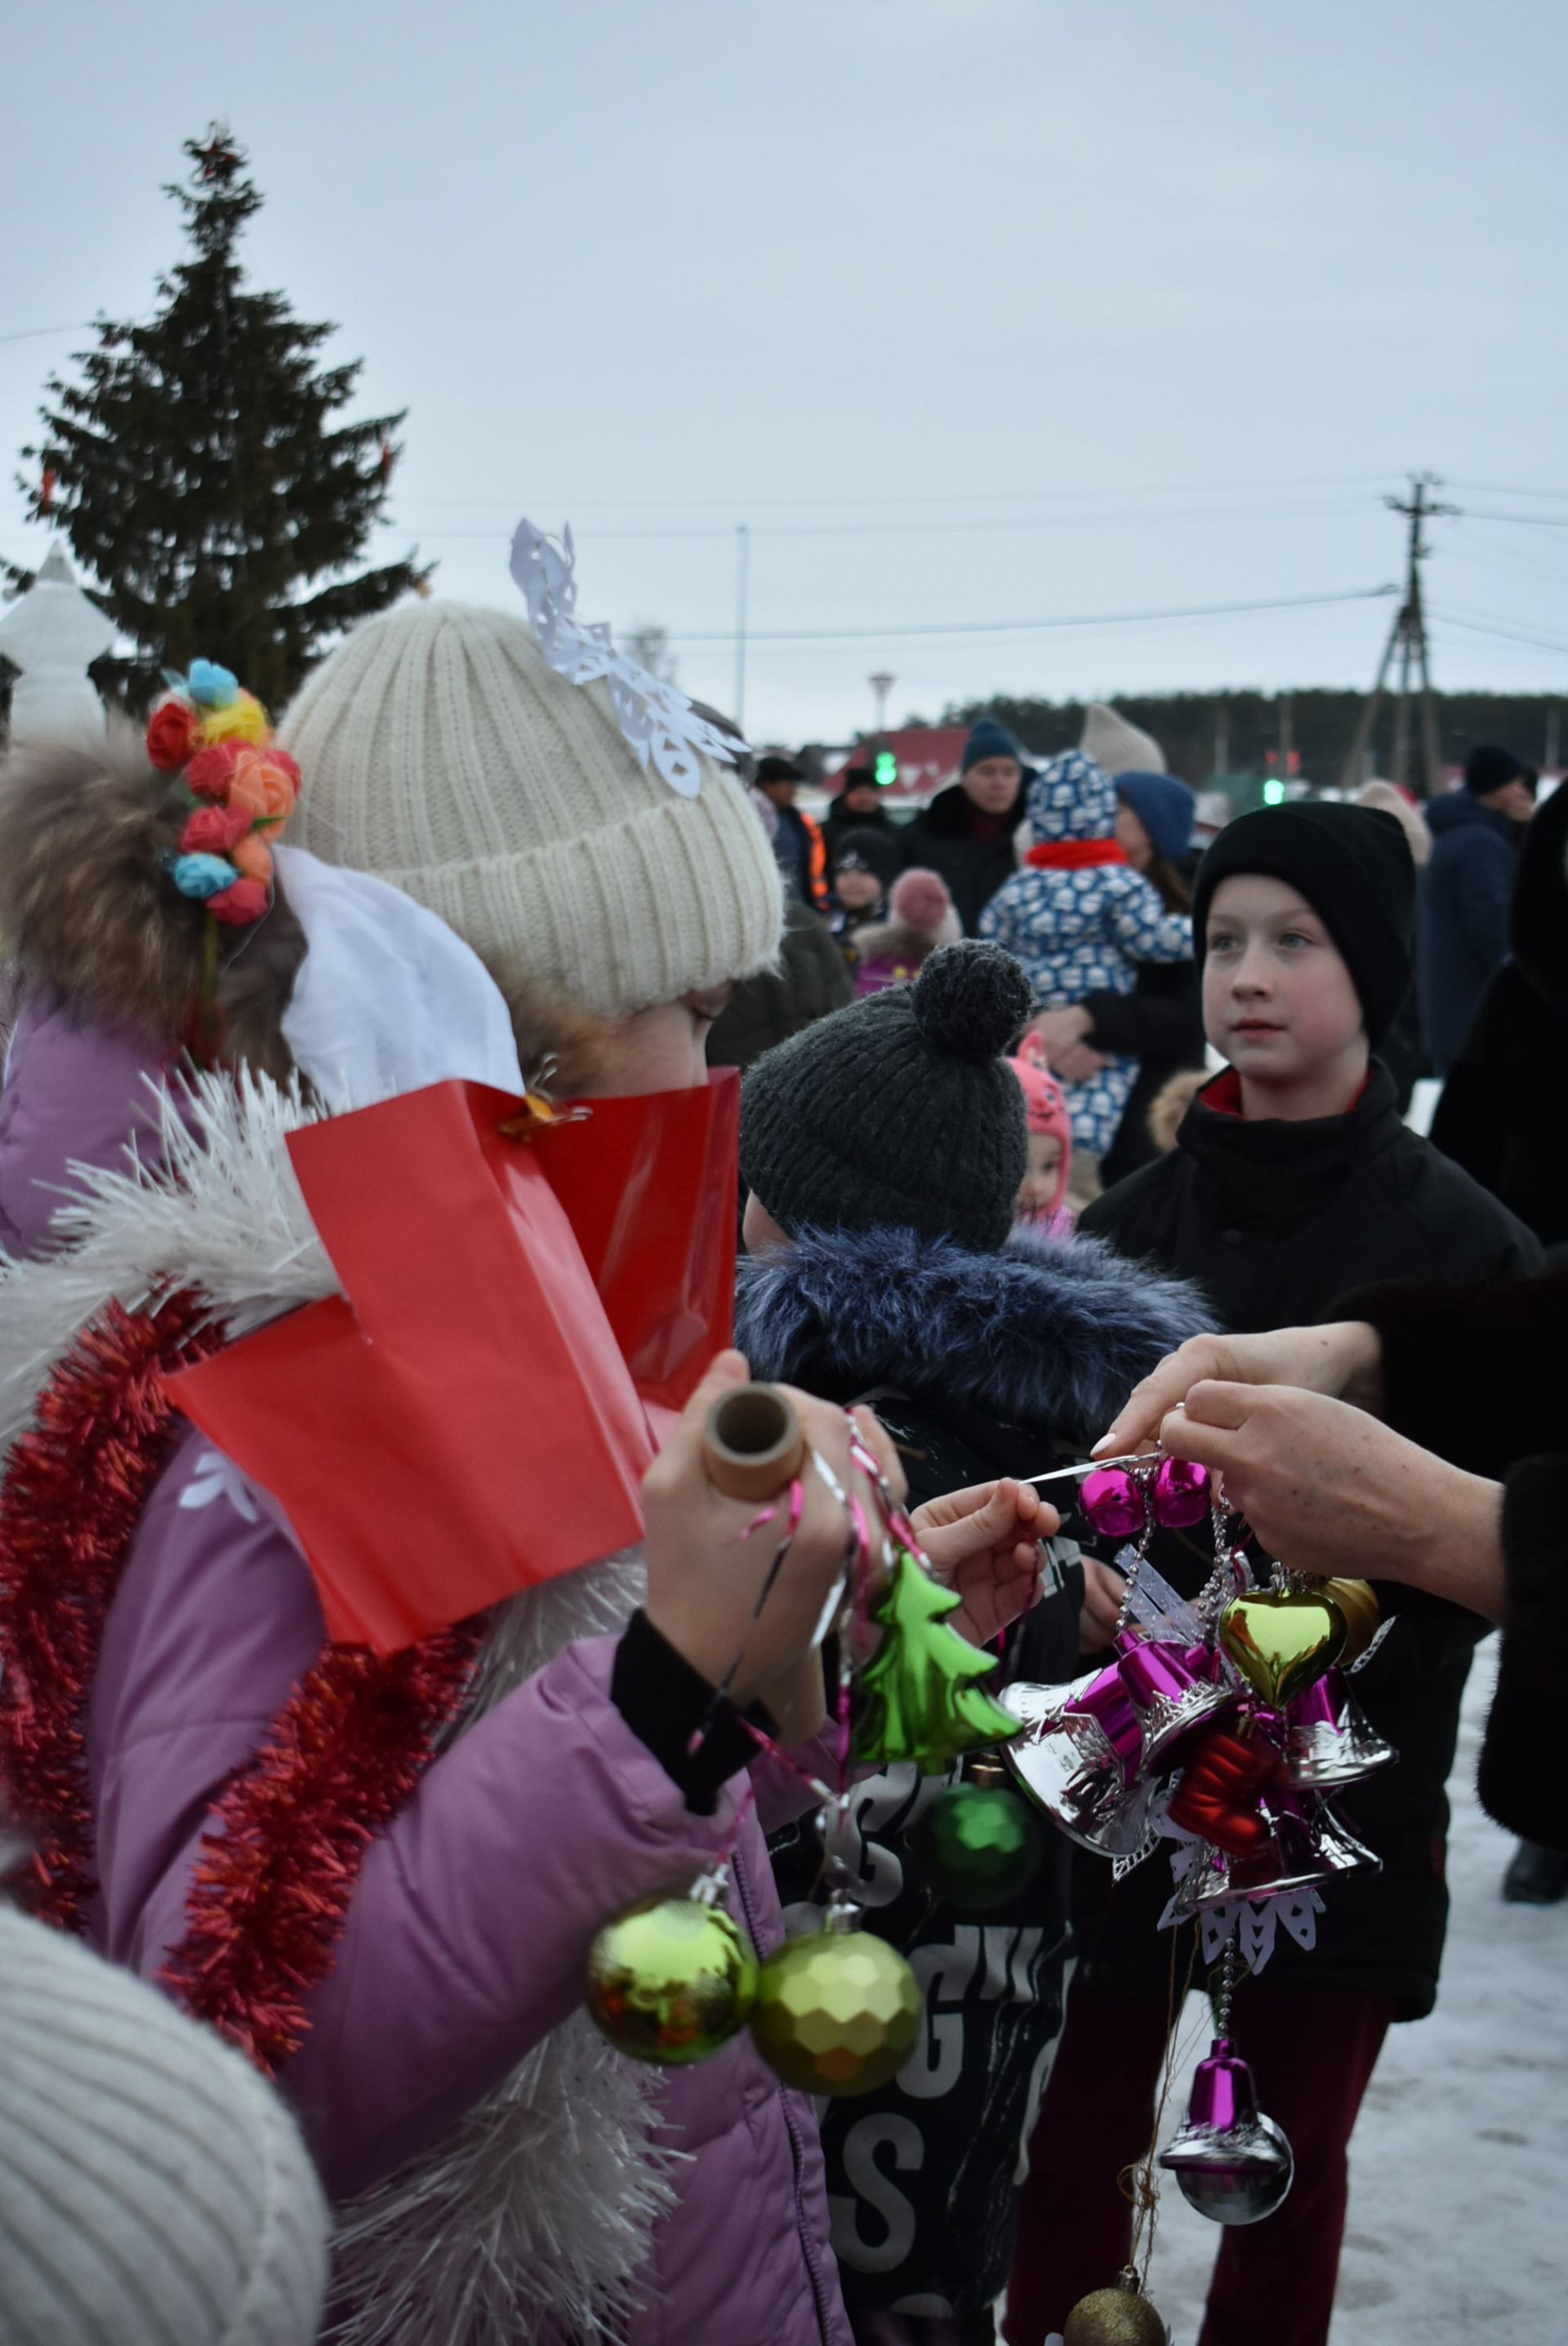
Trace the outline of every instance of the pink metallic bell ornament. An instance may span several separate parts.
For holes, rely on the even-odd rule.
[[[1199,1463],[1168,1456],[1159,1465],[1154,1481],[1153,1504],[1156,1521],[1165,1528],[1187,1528],[1205,1521],[1210,1507],[1210,1475],[1207,1468]]]
[[[1285,2201],[1294,2177],[1293,2153],[1280,2127],[1259,2111],[1253,2075],[1227,2035],[1215,2037],[1209,2055],[1197,2066],[1185,2124],[1159,2158],[1160,2167],[1176,2174],[1185,2198],[1196,2212],[1221,2225],[1247,2225],[1269,2216]]]
[[[1144,1489],[1125,1469],[1097,1470],[1084,1478],[1080,1489],[1080,1508],[1095,1532],[1106,1539],[1135,1539],[1145,1532],[1148,1518],[1148,1502]]]

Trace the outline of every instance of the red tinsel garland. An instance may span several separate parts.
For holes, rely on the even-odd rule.
[[[465,1624],[381,1659],[364,1647],[329,1645],[282,1711],[255,1762],[215,1803],[188,1900],[188,1932],[163,1974],[195,2015],[210,2023],[269,2072],[299,2049],[310,2027],[305,1998],[329,1974],[367,1845],[405,1802],[431,1754],[433,1734],[460,1701],[478,1646],[478,1625]]]
[[[199,1326],[194,1299],[177,1295],[155,1313],[130,1315],[113,1303],[79,1338],[42,1389],[32,1427],[13,1444],[0,1492],[0,1780],[15,1821],[35,1837],[29,1903],[44,1920],[79,1932],[90,1874],[85,1737],[87,1699],[107,1612],[142,1507],[163,1465],[172,1410],[160,1383],[164,1372],[211,1351],[219,1339]]]
[[[0,1494],[0,1783],[15,1821],[34,1835],[31,1905],[46,1921],[79,1933],[91,1884],[91,1831],[86,1772],[86,1714],[107,1616],[145,1503],[166,1460],[173,1411],[161,1385],[164,1373],[218,1347],[222,1332],[200,1326],[196,1299],[178,1295],[153,1313],[131,1315],[112,1303],[80,1337],[40,1392],[33,1427],[12,1446]],[[480,1624],[464,1624],[382,1660],[362,1648],[328,1646],[295,1692],[255,1760],[218,1798],[192,1879],[187,1935],[165,1974],[187,2004],[270,2070],[298,2048],[309,2028],[304,1999],[329,1972],[368,1841],[395,1816],[429,1758],[436,1731],[460,1702],[479,1642]]]

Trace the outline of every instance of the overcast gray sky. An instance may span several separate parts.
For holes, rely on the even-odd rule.
[[[1568,518],[1568,312],[1563,282],[1568,12],[1562,0],[1319,0],[1309,11],[1251,0],[585,0],[547,7],[534,0],[276,0],[245,10],[146,0],[137,8],[35,0],[8,22],[0,337],[149,308],[155,273],[178,252],[176,214],[158,187],[181,170],[180,139],[227,116],[269,200],[248,241],[251,277],[341,327],[337,355],[364,354],[366,403],[410,407],[386,553],[417,540],[448,596],[507,602],[506,543],[518,515],[577,528],[582,615],[668,627],[688,690],[733,704],[738,524],[751,531],[746,719],[754,738],[839,738],[871,716],[871,671],[891,670],[893,718],[994,690],[1064,695],[1368,681],[1390,611],[1370,600],[1172,622],[984,631],[989,626],[1369,590],[1399,575],[1401,525],[1380,503],[1412,466],[1441,473],[1467,517],[1437,525],[1429,579],[1440,683],[1568,691],[1568,529],[1498,514]],[[48,366],[74,348],[70,335],[0,341],[0,549],[36,556],[10,475]]]

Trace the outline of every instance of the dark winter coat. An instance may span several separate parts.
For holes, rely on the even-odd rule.
[[[1562,1734],[1562,1658],[1568,1645],[1568,1432],[1563,1404],[1563,1361],[1568,1353],[1568,1270],[1537,1279],[1505,1282],[1456,1296],[1446,1285],[1412,1283],[1367,1290],[1347,1299],[1345,1310],[1373,1323],[1381,1339],[1385,1418],[1396,1430],[1466,1471],[1505,1479],[1502,1525],[1507,1606],[1497,1688],[1481,1749],[1479,1786],[1484,1806],[1500,1823],[1533,1843],[1568,1851],[1568,1749]]]
[[[736,1335],[758,1376],[787,1378],[840,1402],[869,1395],[900,1446],[914,1504],[964,1484],[1044,1470],[1061,1443],[1075,1456],[1139,1376],[1201,1321],[1191,1290],[1135,1273],[1100,1246],[1023,1237],[991,1257],[889,1229],[863,1234],[806,1234],[793,1246],[741,1264]],[[886,2309],[911,2297],[935,2297],[960,2312],[977,2313],[998,2294],[1011,2262],[1017,2167],[1038,2065],[1058,2029],[1065,1926],[1066,1848],[1053,1839],[1043,1872],[1008,1905],[973,1915],[939,1901],[922,1886],[906,1832],[951,1779],[922,1779],[908,1765],[887,1769],[857,1787],[852,1845],[840,1852],[859,1879],[869,1926],[908,1953],[925,1994],[926,2038],[898,2079],[879,2093],[827,2105],[821,2120],[841,2279],[850,2308]],[[1052,1683],[1075,1675],[1082,1580],[1070,1543],[1056,1543],[1054,1590],[1005,1641],[1003,1674]],[[774,1842],[776,1880],[787,1909],[819,1896],[821,1843],[810,1827]]]
[[[960,784],[955,783],[936,794],[918,817],[902,831],[901,841],[903,869],[926,868],[935,871],[946,881],[966,935],[977,934],[981,914],[991,899],[1017,869],[1013,835],[1026,811],[1025,773],[1013,810],[1004,820],[1005,827],[995,838],[983,839],[976,835],[975,822],[983,820]]]
[[[1241,1332],[1338,1318],[1344,1290],[1373,1280],[1414,1276],[1465,1286],[1537,1270],[1542,1257],[1532,1235],[1474,1182],[1400,1122],[1389,1074],[1376,1061],[1362,1096],[1346,1117],[1302,1122],[1246,1122],[1212,1106],[1213,1083],[1186,1113],[1175,1151],[1094,1201],[1080,1222],[1131,1257],[1199,1280],[1215,1308],[1214,1324]],[[1400,1760],[1336,1800],[1351,1830],[1382,1859],[1382,1873],[1357,1872],[1329,1885],[1313,1954],[1282,1940],[1259,1984],[1392,1996],[1405,2018],[1421,2017],[1434,2001],[1448,1908],[1443,1867],[1448,1810],[1444,1787],[1452,1761],[1461,1699],[1481,1621],[1418,1598],[1355,1682],[1359,1699]],[[1113,1991],[1166,1996],[1171,1950],[1155,1926],[1169,1890],[1168,1870],[1155,1858],[1110,1892],[1099,1861],[1074,1872],[1074,1921],[1083,1926],[1085,1974]],[[1186,1594],[1196,1593],[1213,1559],[1196,1533],[1159,1542],[1159,1566]]]
[[[1508,915],[1520,828],[1508,816],[1461,790],[1432,800],[1426,810],[1434,847],[1420,878],[1418,924],[1418,988],[1422,1039],[1429,1056],[1441,1073],[1455,1060],[1487,984],[1508,952]]]
[[[1202,1021],[1200,981],[1193,961],[1174,964],[1138,964],[1135,993],[1127,997],[1100,992],[1085,996],[1083,1005],[1094,1021],[1084,1039],[1091,1047],[1113,1056],[1131,1056],[1138,1061],[1138,1072],[1113,1145],[1102,1161],[1101,1178],[1108,1188],[1159,1154],[1148,1128],[1148,1109],[1172,1074],[1205,1065],[1206,1041]]]
[[[1568,788],[1561,788],[1529,824],[1518,861],[1509,925],[1511,957],[1492,977],[1449,1075],[1431,1129],[1432,1141],[1527,1223],[1546,1246],[1568,1242],[1568,880],[1563,862],[1568,845]]]
[[[855,994],[848,964],[824,922],[804,904],[791,900],[787,904],[779,970],[762,972],[736,984],[707,1038],[708,1065],[748,1067],[763,1053],[820,1018],[849,1005]]]

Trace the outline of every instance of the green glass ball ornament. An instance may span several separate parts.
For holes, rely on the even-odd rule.
[[[763,1963],[751,2022],[752,2034],[763,2058],[787,2084],[813,2095],[846,2097],[873,2090],[892,2079],[913,2050],[921,2032],[921,2001],[918,1982],[904,1957],[882,1940],[862,1933],[830,1908],[824,1931],[787,1942]]]
[[[1063,2331],[1063,2346],[1167,2346],[1168,2333],[1165,2321],[1144,2294],[1133,2269],[1127,2268],[1112,2287],[1094,2291],[1078,2301],[1068,2314]]]
[[[968,1780],[945,1788],[919,1818],[909,1837],[925,1885],[936,1897],[963,1911],[984,1911],[1007,1904],[1025,1892],[1041,1869],[1049,1843],[1049,1829],[1043,1817],[1004,1785]]]
[[[749,1941],[721,1906],[701,1896],[647,1899],[605,1925],[596,1936],[589,1953],[585,1996],[588,2012],[606,2036],[625,2055],[661,2066],[687,2066],[708,2058],[738,2034],[751,2014],[758,1989],[759,1965]]]

